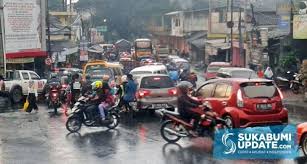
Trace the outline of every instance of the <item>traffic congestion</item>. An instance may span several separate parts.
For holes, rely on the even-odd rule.
[[[269,126],[273,132],[275,125],[287,125],[289,121],[288,111],[282,102],[284,98],[282,90],[266,71],[263,76],[252,69],[235,67],[225,62],[211,62],[203,73],[197,73],[197,67],[190,64],[189,59],[174,55],[161,56],[152,52],[154,47],[150,39],[136,39],[131,54],[127,51],[115,53],[116,49],[112,46],[97,59],[88,62],[79,68],[57,68],[51,71],[47,80],[41,79],[35,72],[26,70],[17,70],[11,73],[11,80],[4,83],[8,98],[13,103],[22,103],[24,112],[38,111],[36,99],[49,109],[49,113],[55,116],[65,115],[65,126],[69,133],[79,133],[82,128],[93,127],[97,128],[104,127],[108,129],[116,129],[121,122],[122,117],[134,120],[138,114],[150,113],[150,117],[156,117],[160,119],[160,136],[168,143],[176,143],[182,138],[196,138],[201,137],[210,138],[214,141],[216,132],[223,129],[232,129],[262,126]],[[306,123],[298,124],[298,142],[305,156],[307,151]],[[198,82],[199,76],[203,76],[204,81]]]
[[[302,164],[307,162],[307,0],[133,0],[0,0],[0,164],[101,164],[204,164],[208,163],[221,164],[245,163],[250,164]]]

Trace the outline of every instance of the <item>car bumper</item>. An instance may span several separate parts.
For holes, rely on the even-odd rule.
[[[137,108],[141,110],[149,109],[153,110],[165,108],[168,109],[173,108],[171,109],[177,108],[177,97],[168,97],[164,98],[158,98],[142,99],[137,101]]]
[[[236,125],[236,127],[246,128],[247,127],[259,126],[272,125],[276,125],[287,124],[288,122],[288,112],[285,108],[278,113],[273,114],[257,115],[251,115],[247,114],[242,110],[239,111],[238,116],[239,116],[238,121],[235,125]]]

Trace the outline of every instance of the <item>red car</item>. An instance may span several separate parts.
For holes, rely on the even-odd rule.
[[[303,123],[302,123],[297,126],[297,134],[298,140],[297,140],[299,145],[302,149],[305,156],[307,156],[307,122]]]
[[[288,111],[284,107],[282,103],[283,96],[279,89],[274,85],[273,81],[262,79],[242,79],[230,78],[228,79],[217,79],[209,80],[196,91],[196,96],[200,98],[210,102],[214,111],[221,117],[225,119],[230,127],[235,128],[242,128],[254,126],[288,124]]]
[[[208,80],[216,78],[216,75],[218,71],[220,68],[231,67],[231,64],[226,62],[213,62],[209,64],[205,72],[205,75],[204,76],[206,80]]]

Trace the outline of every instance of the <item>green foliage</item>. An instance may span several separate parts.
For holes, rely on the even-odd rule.
[[[280,61],[280,65],[284,68],[291,68],[291,66],[296,65],[297,60],[297,56],[295,52],[289,52],[288,54],[282,57]]]

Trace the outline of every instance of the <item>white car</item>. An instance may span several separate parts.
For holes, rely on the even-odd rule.
[[[130,75],[131,74],[136,78],[142,75],[147,74],[159,74],[168,75],[167,67],[163,65],[148,65],[144,66],[138,67],[130,71]]]
[[[5,82],[5,91],[9,92],[11,96],[14,103],[18,103],[18,102],[22,101],[24,95],[28,95],[28,89],[29,81],[32,80],[36,82],[38,86],[37,90],[39,94],[42,93],[47,82],[47,80],[45,79],[41,79],[39,75],[36,72],[28,70],[17,70],[13,71],[8,71],[7,74]]]

